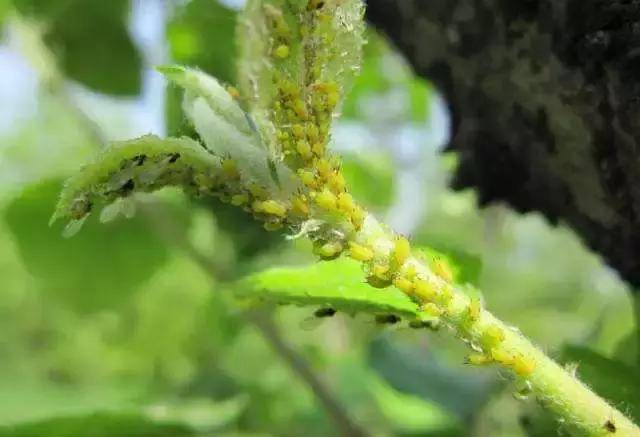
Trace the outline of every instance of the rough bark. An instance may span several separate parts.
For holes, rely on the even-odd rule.
[[[478,192],[481,205],[501,200],[520,212],[540,211],[553,223],[563,221],[570,226],[635,288],[640,288],[640,62],[640,0],[368,0],[368,19],[386,34],[405,55],[418,74],[434,82],[448,99],[453,118],[450,148],[459,153],[460,165],[452,183],[455,189],[474,187]]]

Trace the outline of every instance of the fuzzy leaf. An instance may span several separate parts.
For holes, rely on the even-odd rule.
[[[309,91],[317,83],[336,83],[341,96],[345,94],[361,64],[364,26],[363,17],[364,8],[361,0],[331,0],[327,1],[305,0],[249,0],[239,22],[238,37],[240,52],[238,69],[240,89],[244,98],[248,99],[251,113],[254,117],[264,138],[272,152],[277,154],[282,152],[275,137],[276,127],[280,127],[273,109],[279,102],[277,85],[284,80],[294,84],[309,104]]]
[[[176,66],[159,68],[168,78],[185,89],[183,108],[185,113],[208,148],[215,154],[221,157],[230,157],[235,161],[246,184],[253,182],[265,187],[275,198],[287,198],[299,188],[287,167],[270,159],[268,152],[262,145],[260,137],[251,119],[240,107],[221,84],[214,78],[197,70]]]
[[[364,281],[362,270],[359,263],[346,258],[328,262],[324,262],[301,268],[272,268],[248,277],[239,282],[238,296],[263,300],[279,304],[292,304],[302,306],[327,306],[351,314],[361,312],[377,314],[395,314],[405,318],[414,319],[418,317],[418,307],[410,298],[393,288],[382,290],[373,288]]]
[[[177,138],[161,139],[151,134],[133,140],[114,143],[103,151],[94,161],[83,168],[65,184],[52,221],[63,218],[79,221],[85,218],[97,201],[110,202],[127,196],[133,191],[151,192],[167,186],[178,186],[204,189],[208,181],[214,181],[219,167],[219,160],[196,142],[187,138]]]

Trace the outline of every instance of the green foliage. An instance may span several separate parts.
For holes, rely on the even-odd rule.
[[[147,418],[133,414],[103,413],[96,413],[89,416],[57,418],[7,427],[0,427],[0,437],[40,437],[45,435],[49,437],[111,437],[116,436],[139,437],[179,437],[196,436],[195,432],[189,428],[181,425],[162,423],[157,423]]]
[[[32,17],[42,22],[46,30],[44,37],[46,44],[57,54],[61,67],[67,76],[101,92],[119,95],[133,95],[139,93],[141,78],[141,59],[130,38],[126,26],[128,7],[128,0],[71,0],[67,1],[53,0],[14,0],[14,4],[18,11],[28,17]]]
[[[274,268],[249,276],[237,285],[237,295],[245,298],[262,300],[279,304],[290,304],[302,306],[312,306],[329,307],[348,314],[364,313],[381,314],[393,314],[411,319],[418,317],[418,307],[410,298],[395,289],[379,290],[370,287],[362,278],[363,274],[359,263],[348,259],[341,259],[336,261],[320,263],[300,268]]]
[[[381,338],[374,341],[369,347],[369,364],[396,389],[401,392],[418,396],[436,403],[465,422],[472,418],[489,401],[489,397],[497,387],[495,377],[490,373],[472,369],[448,366],[442,362],[442,358],[430,352],[421,350],[394,342],[387,338]]]
[[[120,306],[135,289],[163,264],[167,256],[167,248],[160,239],[148,231],[148,227],[142,219],[114,222],[107,226],[99,224],[95,219],[87,221],[85,232],[73,239],[67,240],[60,238],[60,227],[47,228],[46,224],[60,189],[60,181],[45,181],[25,189],[23,193],[9,204],[4,213],[6,222],[14,237],[27,268],[42,284],[45,291],[60,302],[64,302],[79,310],[93,311]]]

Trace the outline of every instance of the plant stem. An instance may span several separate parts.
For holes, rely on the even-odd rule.
[[[367,435],[363,430],[358,427],[352,421],[343,408],[337,401],[323,382],[318,378],[304,358],[295,351],[290,345],[285,342],[277,328],[272,321],[262,313],[255,312],[249,314],[249,318],[255,326],[259,328],[264,337],[281,358],[286,361],[290,368],[310,387],[314,394],[336,426],[336,427],[344,437],[363,437]]]
[[[420,258],[412,257],[405,262],[418,271],[420,275],[433,282],[448,288],[451,292],[441,317],[446,324],[454,330],[458,337],[471,344],[473,348],[487,353],[486,340],[490,333],[501,332],[503,336],[491,349],[493,356],[512,356],[514,360],[495,359],[491,362],[503,365],[518,379],[530,384],[532,392],[542,404],[554,412],[564,424],[585,435],[600,436],[640,436],[640,429],[627,417],[593,392],[573,375],[547,356],[527,339],[516,329],[508,326],[485,309],[481,309],[474,317],[470,317],[471,298],[460,287],[452,287],[432,272],[429,266]],[[377,253],[388,257],[393,249],[396,235],[378,222],[373,216],[369,214],[363,227],[354,237],[354,241],[365,242],[374,247]]]

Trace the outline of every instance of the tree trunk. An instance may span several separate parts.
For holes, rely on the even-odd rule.
[[[454,189],[473,187],[478,191],[481,205],[501,200],[520,212],[540,211],[554,224],[561,220],[570,226],[637,290],[640,285],[640,0],[368,0],[368,20],[389,36],[393,43],[403,52],[418,74],[434,82],[447,98],[452,114],[452,138],[449,147],[459,154],[460,164],[453,181]]]

